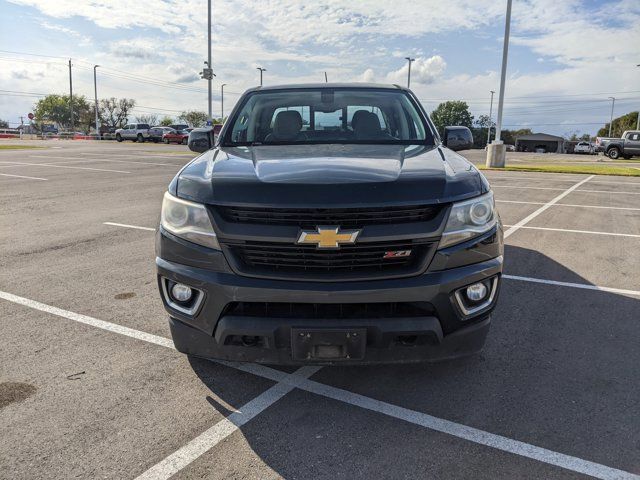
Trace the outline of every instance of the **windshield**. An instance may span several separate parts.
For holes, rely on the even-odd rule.
[[[247,96],[244,102],[232,119],[226,131],[222,144],[228,146],[302,144],[334,143],[345,144],[433,144],[433,137],[423,117],[410,97],[402,90],[359,88],[309,88],[299,89],[255,92]]]

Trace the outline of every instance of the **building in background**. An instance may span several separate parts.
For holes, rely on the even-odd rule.
[[[562,137],[541,133],[536,133],[534,134],[524,135],[516,137],[516,151],[531,152],[542,151],[552,153],[565,153],[565,139]]]

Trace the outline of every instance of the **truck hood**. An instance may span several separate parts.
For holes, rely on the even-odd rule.
[[[317,207],[444,203],[476,196],[487,190],[486,180],[472,165],[454,152],[438,147],[419,145],[290,145],[222,148],[210,151],[197,158],[183,169],[172,184],[178,197],[208,204]]]

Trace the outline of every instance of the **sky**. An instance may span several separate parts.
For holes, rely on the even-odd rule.
[[[330,82],[367,82],[407,84],[407,55],[416,59],[412,66],[411,87],[429,112],[445,100],[465,100],[475,118],[489,114],[490,90],[499,91],[506,0],[383,0],[334,0],[307,2],[291,0],[213,0],[213,25],[214,115],[220,116],[220,85],[225,83],[225,115],[243,91],[260,83],[257,67],[265,68],[264,85],[324,81],[324,71]],[[207,84],[199,75],[207,54],[207,0],[0,0],[0,118],[16,126],[43,94],[69,92],[68,62],[71,58],[74,93],[93,98],[93,66],[97,64],[98,97],[133,97],[138,104],[131,116],[147,114],[175,116],[187,109],[207,110]],[[504,129],[530,128],[534,131],[568,136],[575,132],[593,134],[610,119],[611,96],[616,97],[614,117],[640,109],[640,0],[514,0],[505,95]],[[492,115],[496,120],[497,92]]]

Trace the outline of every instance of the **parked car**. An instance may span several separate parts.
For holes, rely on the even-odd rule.
[[[515,152],[515,146],[510,144],[506,144],[506,151],[513,152]]]
[[[185,124],[172,124],[174,125],[169,125],[169,127],[177,131],[184,130],[190,128],[189,125]]]
[[[625,159],[629,159],[633,156],[640,156],[640,130],[630,130],[623,132],[623,133],[621,138],[602,138],[603,150],[608,157],[615,160],[621,157]]]
[[[499,290],[503,260],[503,231],[488,181],[480,171],[453,150],[468,150],[474,142],[467,127],[447,127],[442,139],[415,95],[408,89],[397,86],[354,84],[318,84],[254,88],[243,94],[215,141],[213,128],[193,130],[189,144],[202,155],[184,167],[170,183],[163,200],[155,247],[158,283],[176,349],[198,357],[285,364],[334,364],[400,362],[449,359],[479,352],[485,342]]]
[[[148,134],[149,134],[148,139],[156,143],[163,141],[163,134],[171,132],[175,130],[170,127],[162,126],[155,126],[150,128]]]
[[[189,131],[183,130],[172,130],[165,133],[162,139],[165,144],[176,143],[187,145],[189,136]]]
[[[135,123],[131,124],[128,124],[124,127],[116,130],[116,139],[119,143],[124,140],[132,140],[135,142],[142,142],[146,141],[149,137],[149,125],[142,123]]]
[[[594,151],[594,146],[589,142],[585,141],[581,141],[576,144],[574,148],[574,153],[579,154],[593,154],[595,150]]]

